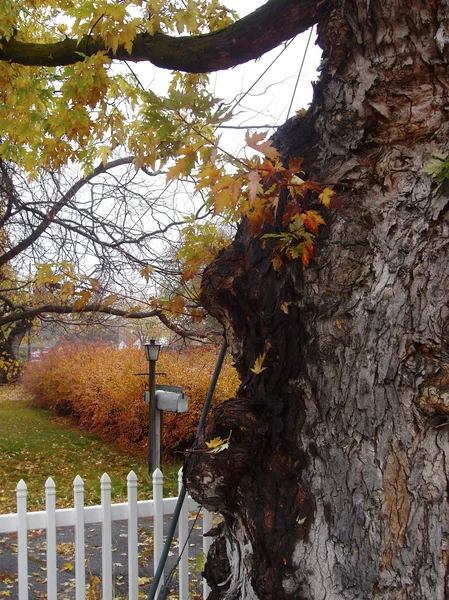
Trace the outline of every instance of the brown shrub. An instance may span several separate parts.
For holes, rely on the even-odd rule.
[[[143,350],[136,348],[117,349],[105,344],[73,344],[53,349],[39,361],[29,363],[22,380],[26,391],[30,394],[36,407],[50,409],[59,414],[69,415],[83,428],[128,449],[146,450],[148,433],[148,406],[142,399],[148,380],[147,376],[136,376],[135,373],[148,373],[148,365]],[[163,422],[163,443],[166,450],[188,447],[194,437],[218,354],[218,349],[200,348],[182,352],[162,350],[157,365],[157,372],[166,374],[157,376],[158,383],[181,386],[189,398],[189,413],[177,415],[165,411]],[[239,382],[235,371],[228,359],[224,365],[215,391],[213,405],[218,404],[234,395]]]

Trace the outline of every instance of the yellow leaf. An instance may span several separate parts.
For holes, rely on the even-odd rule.
[[[232,429],[226,439],[222,439],[221,437],[216,437],[209,441],[205,443],[208,449],[208,453],[213,453],[215,454],[223,451],[224,450],[229,448],[229,441],[232,433]]]
[[[166,177],[167,181],[177,178],[184,174],[184,171],[187,165],[190,156],[185,156],[180,159],[177,163],[168,169]]]
[[[74,568],[73,564],[69,562],[65,562],[63,567],[62,570],[65,571],[72,571]]]
[[[332,198],[336,195],[335,191],[329,188],[325,188],[322,193],[319,194],[319,199],[322,204],[327,208],[329,208],[330,207]]]
[[[266,357],[266,353],[265,353],[258,356],[253,367],[250,369],[253,373],[257,375],[264,371],[267,367],[262,366],[264,362]]]
[[[342,330],[344,321],[339,319],[337,320],[336,321],[336,325],[339,330]]]
[[[102,145],[104,146],[100,146],[99,151],[100,156],[103,166],[105,166],[108,160],[111,156],[112,154],[112,150],[110,146],[106,146]]]
[[[241,181],[229,175],[226,175],[211,187],[211,196],[214,201],[214,214],[218,214],[228,207],[235,207],[239,199],[242,185]]]
[[[138,577],[138,585],[144,585],[149,583],[152,581],[151,578],[147,577]]]

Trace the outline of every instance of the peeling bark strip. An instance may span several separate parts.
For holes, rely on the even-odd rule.
[[[307,118],[292,120],[280,130],[275,141],[286,157],[304,154],[309,176],[318,181],[343,181],[351,187],[342,197],[342,208],[327,216],[328,226],[318,243],[317,256],[306,270],[292,261],[279,276],[272,268],[270,246],[253,237],[244,221],[235,240],[206,271],[203,281],[203,303],[223,324],[243,383],[236,398],[221,406],[210,420],[197,448],[213,437],[231,435],[229,449],[217,455],[193,454],[186,464],[187,486],[198,500],[223,513],[224,521],[205,567],[212,587],[211,599],[316,600],[426,600],[449,598],[448,404],[449,320],[449,183],[436,190],[422,169],[434,152],[449,153],[449,8],[447,0],[408,2],[404,0],[336,0],[323,3],[318,36],[324,52],[322,74]],[[249,370],[263,353],[267,369],[257,376]]]
[[[136,62],[147,61],[161,68],[192,72],[210,72],[235,66],[256,58],[309,28],[317,22],[317,2],[313,0],[269,0],[266,4],[246,17],[223,29],[205,35],[172,37],[161,33],[151,36],[147,34],[137,34],[130,54],[120,45],[115,54],[110,51],[110,57],[119,60],[127,60]],[[108,49],[102,39],[87,36],[80,40],[67,39],[56,43],[36,43],[22,42],[13,38],[7,41],[2,40],[0,48],[0,59],[30,66],[61,66],[75,63],[84,60],[80,53],[89,56]]]

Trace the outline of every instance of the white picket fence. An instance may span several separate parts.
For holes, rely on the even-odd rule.
[[[139,569],[138,560],[138,518],[153,517],[154,551],[154,573],[156,571],[163,548],[163,516],[172,515],[178,498],[163,498],[163,474],[158,468],[153,475],[153,500],[137,501],[137,477],[132,470],[127,477],[128,495],[127,502],[111,504],[111,480],[106,473],[101,477],[101,506],[84,506],[84,483],[79,475],[74,479],[74,508],[55,509],[56,491],[53,479],[49,477],[46,483],[46,511],[27,512],[27,486],[22,479],[17,486],[17,513],[0,515],[0,533],[17,533],[18,557],[18,582],[19,600],[28,600],[28,531],[46,529],[46,558],[47,600],[57,600],[58,582],[56,528],[74,526],[76,600],[86,600],[86,590],[85,525],[101,523],[102,537],[102,600],[113,600],[112,521],[127,520],[128,564],[128,600],[138,600]],[[189,565],[188,560],[189,512],[198,511],[200,506],[190,497],[186,495],[178,523],[178,545],[181,556],[178,575],[180,600],[187,600],[189,593]],[[203,533],[211,529],[212,515],[203,509]],[[211,540],[203,536],[203,552],[207,554]],[[203,580],[203,597],[207,597],[210,590]],[[182,484],[182,469],[178,475],[179,490]]]

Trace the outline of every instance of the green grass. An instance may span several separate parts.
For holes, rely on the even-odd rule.
[[[147,470],[147,462],[144,456],[125,453],[112,445],[78,429],[67,419],[56,417],[49,411],[33,408],[27,399],[23,397],[20,386],[0,386],[0,514],[16,511],[15,488],[20,479],[24,479],[28,489],[28,510],[42,510],[45,506],[45,483],[48,477],[52,477],[56,485],[57,508],[73,506],[73,480],[77,474],[84,479],[85,493],[85,503],[91,505],[100,503],[100,478],[106,471],[111,478],[113,502],[125,501],[127,493],[126,478],[131,469],[137,474],[139,486],[139,501],[152,496],[152,486]],[[177,472],[181,464],[172,462],[164,464],[164,496],[177,496]]]

